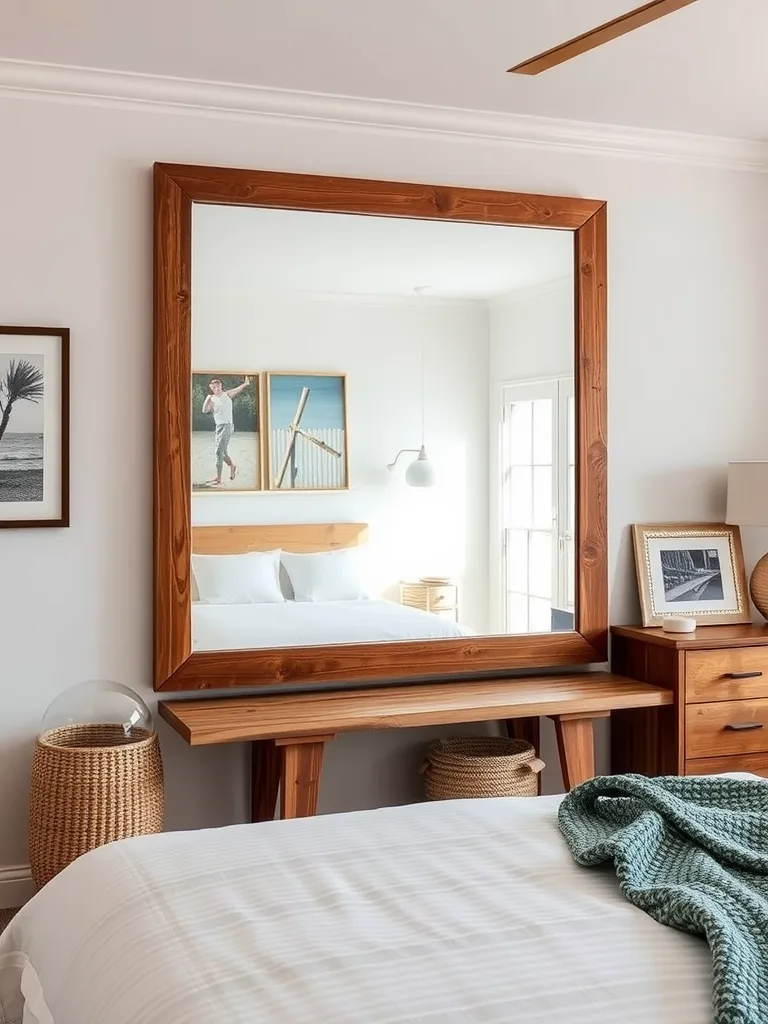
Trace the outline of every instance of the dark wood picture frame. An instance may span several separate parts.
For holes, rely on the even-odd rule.
[[[607,528],[607,209],[603,201],[431,185],[159,163],[155,165],[154,372],[154,687],[158,692],[284,685],[341,684],[438,678],[459,679],[517,670],[603,662],[607,656],[608,616]],[[570,632],[192,653],[190,563],[191,541],[190,457],[191,293],[192,212],[193,203],[250,206],[563,229],[574,233],[575,299],[575,371],[577,422],[577,542],[575,630]]]
[[[30,326],[0,326],[0,335],[35,336],[53,337],[59,339],[61,344],[61,381],[60,458],[61,470],[59,516],[55,518],[37,519],[0,520],[0,529],[17,528],[64,528],[70,526],[70,437],[69,433],[70,417],[70,384],[69,380],[70,332],[68,328],[61,328]]]

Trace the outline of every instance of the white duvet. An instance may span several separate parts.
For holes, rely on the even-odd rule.
[[[85,855],[52,881],[19,914],[0,939],[0,1022],[24,1018],[24,1024],[372,1024],[471,1024],[711,1024],[711,959],[705,942],[657,924],[622,898],[611,869],[581,869],[574,864],[556,827],[557,798],[447,802],[188,833],[174,833],[116,843]]]
[[[475,631],[440,616],[385,600],[366,600],[322,602],[297,602],[219,605],[192,603],[193,650],[197,651],[254,648],[270,648],[287,646],[366,642],[377,642],[412,639],[457,637],[475,635]]]

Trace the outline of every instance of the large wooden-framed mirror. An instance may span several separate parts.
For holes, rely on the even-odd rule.
[[[606,440],[607,255],[606,206],[602,201],[262,171],[156,164],[155,169],[154,480],[154,688],[163,691],[449,678],[604,661],[607,647]]]

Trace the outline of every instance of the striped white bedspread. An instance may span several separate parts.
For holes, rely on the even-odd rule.
[[[0,1020],[39,1024],[320,1024],[393,1024],[397,1022],[507,1024],[708,1024],[712,1020],[710,955],[704,942],[661,926],[621,899],[613,872],[575,867],[555,824],[558,797],[536,799],[447,802],[129,840],[94,851],[70,866],[27,905],[0,939]]]

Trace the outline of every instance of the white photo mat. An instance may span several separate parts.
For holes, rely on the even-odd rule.
[[[62,462],[63,440],[63,412],[64,335],[25,334],[8,333],[0,327],[0,361],[7,364],[9,357],[29,358],[36,365],[42,364],[44,379],[43,399],[38,403],[41,413],[43,487],[42,500],[0,500],[0,525],[5,522],[33,525],[38,522],[52,525],[66,518],[65,500],[62,487],[64,468]],[[20,419],[12,414],[9,424],[9,432]]]

